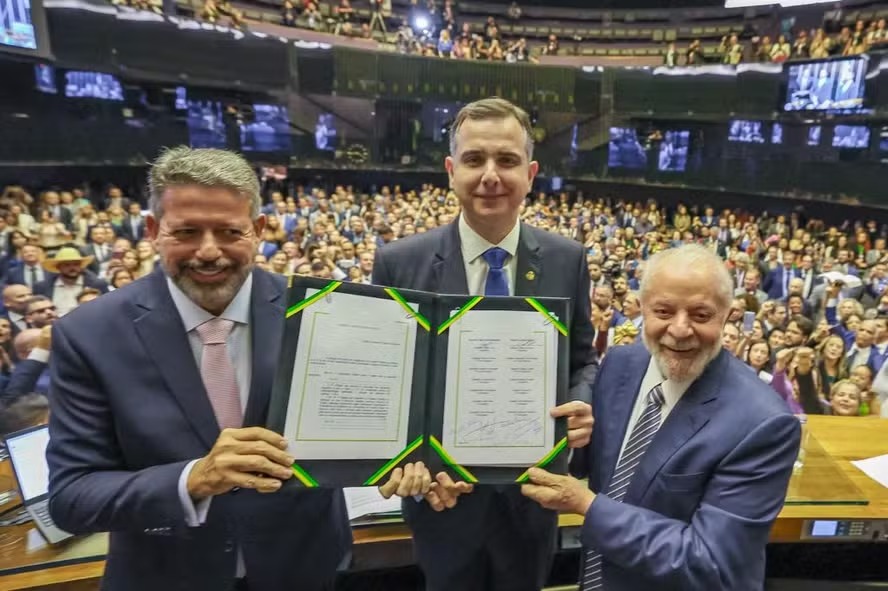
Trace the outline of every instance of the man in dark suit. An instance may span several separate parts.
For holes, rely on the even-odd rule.
[[[451,131],[451,154],[445,162],[451,185],[463,208],[457,221],[378,249],[373,269],[374,284],[452,294],[511,295],[572,298],[573,318],[571,328],[571,403],[556,408],[552,415],[568,417],[569,440],[572,447],[584,445],[590,434],[592,421],[588,399],[598,362],[592,346],[588,274],[582,244],[518,222],[519,209],[531,187],[539,165],[532,161],[532,130],[527,113],[502,99],[486,99],[466,106],[457,116]],[[546,581],[556,538],[557,515],[523,499],[516,487],[479,486],[452,506],[461,490],[443,473],[437,475],[438,486],[422,501],[404,500],[406,520],[413,530],[416,554],[430,591],[539,590]]]
[[[165,152],[152,167],[150,178],[152,216],[147,218],[148,234],[158,247],[160,270],[103,297],[102,305],[83,305],[58,322],[52,335],[51,440],[47,453],[50,473],[50,513],[59,526],[72,533],[111,531],[110,546],[103,590],[148,591],[178,588],[194,591],[247,590],[275,591],[328,589],[352,542],[341,490],[308,490],[289,480],[293,461],[283,437],[264,428],[284,320],[285,280],[252,266],[265,218],[259,214],[259,185],[253,170],[240,156],[219,150],[193,150],[183,147]]]
[[[612,348],[604,362],[592,396],[597,422],[590,445],[575,454],[570,469],[578,477],[589,477],[588,485],[572,477],[552,475],[541,469],[531,469],[531,484],[523,486],[524,493],[549,508],[584,515],[581,590],[634,591],[642,589],[763,589],[765,573],[765,549],[771,527],[782,506],[800,443],[800,424],[781,399],[744,364],[722,348],[722,332],[730,309],[732,279],[719,258],[694,244],[658,253],[649,261],[642,288],[645,345]]]
[[[108,292],[108,283],[86,270],[92,261],[92,257],[83,257],[75,247],[62,247],[53,258],[44,262],[44,267],[48,272],[46,279],[33,287],[34,293],[45,296],[55,303],[58,313],[61,317],[78,306],[77,296],[86,288],[98,289],[102,293]]]
[[[28,327],[25,317],[28,299],[32,296],[32,291],[28,286],[21,284],[9,284],[3,290],[3,302],[5,310],[3,314],[10,322],[11,332],[11,338],[15,338],[20,332]]]
[[[90,243],[82,248],[82,253],[86,256],[93,257],[88,269],[93,273],[97,275],[101,274],[103,269],[112,258],[112,247],[110,243],[114,238],[114,233],[112,228],[102,225],[94,225],[89,229],[90,239]]]
[[[121,236],[129,240],[134,246],[145,237],[145,232],[146,228],[144,219],[141,212],[141,206],[136,202],[129,203],[129,210],[128,214],[123,220],[121,224]]]
[[[762,287],[767,294],[768,299],[781,300],[785,299],[790,294],[789,285],[792,278],[801,276],[799,270],[794,267],[795,259],[795,253],[787,249],[783,254],[781,265],[768,272],[764,279]]]
[[[33,290],[35,286],[46,278],[47,274],[43,269],[40,263],[43,253],[41,247],[29,244],[22,247],[22,264],[14,267],[9,271],[6,280],[7,284],[18,284],[25,285]]]
[[[43,208],[47,210],[51,213],[53,220],[64,225],[66,229],[71,230],[73,227],[73,217],[70,209],[60,204],[60,197],[58,193],[54,191],[49,191],[43,194]]]

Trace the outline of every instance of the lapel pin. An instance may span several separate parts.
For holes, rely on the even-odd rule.
[[[535,275],[536,276],[534,271],[528,271],[525,276],[525,277],[528,281],[532,281],[535,279]]]

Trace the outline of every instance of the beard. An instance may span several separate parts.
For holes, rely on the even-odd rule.
[[[252,262],[239,266],[235,261],[223,257],[212,263],[203,263],[195,260],[185,261],[173,267],[161,259],[164,270],[174,283],[178,287],[198,306],[217,315],[222,313],[227,306],[234,298],[254,266]],[[186,271],[218,272],[227,269],[234,271],[225,280],[215,284],[203,284],[193,280]]]
[[[691,382],[700,377],[710,362],[718,356],[722,349],[721,337],[708,347],[700,350],[696,356],[688,358],[677,358],[665,350],[662,342],[653,342],[643,330],[643,342],[653,358],[662,375],[669,380],[684,382]],[[682,343],[666,343],[679,349],[698,344],[696,340],[690,340]]]

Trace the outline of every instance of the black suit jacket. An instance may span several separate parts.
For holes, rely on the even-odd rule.
[[[86,305],[73,310],[54,325],[51,362],[49,472],[50,513],[61,528],[74,533],[110,531],[110,547],[102,587],[106,591],[156,591],[161,590],[218,591],[231,589],[235,579],[237,552],[240,548],[251,587],[262,591],[317,590],[333,578],[351,543],[351,534],[340,489],[307,490],[291,479],[275,494],[260,494],[252,490],[236,490],[213,498],[205,524],[188,528],[176,486],[187,462],[205,456],[221,434],[179,315],[160,270],[102,297],[101,305]],[[252,366],[251,388],[244,418],[244,426],[265,426],[283,329],[285,284],[283,278],[255,269],[250,307]]]
[[[477,563],[484,561],[505,565],[496,568],[496,589],[539,589],[546,581],[557,534],[557,515],[522,497],[517,487],[478,486],[472,494],[461,497],[454,508],[436,514],[426,503],[407,499],[403,504],[405,517],[413,532],[417,558],[425,574],[428,588],[435,590],[449,588],[480,589],[477,576],[492,576],[477,570]],[[514,293],[521,296],[566,297],[572,298],[571,347],[571,397],[589,402],[598,365],[590,317],[590,284],[583,247],[576,242],[521,223]],[[373,276],[373,284],[448,294],[468,294],[467,278],[460,244],[457,221],[426,233],[390,243],[376,252]]]
[[[133,223],[131,218],[128,214],[124,219],[121,225],[121,236],[129,240],[133,243],[133,246],[144,238],[146,229],[145,221],[142,216],[137,223]]]

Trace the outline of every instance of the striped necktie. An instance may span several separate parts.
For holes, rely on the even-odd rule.
[[[625,496],[635,472],[647,448],[655,436],[661,424],[661,407],[665,401],[661,384],[654,387],[647,395],[647,404],[642,414],[636,422],[605,493],[608,497],[620,503]],[[602,555],[593,549],[586,549],[583,570],[581,591],[604,590]]]

